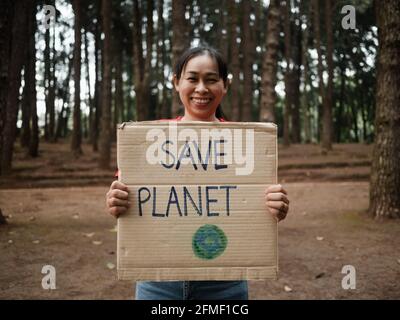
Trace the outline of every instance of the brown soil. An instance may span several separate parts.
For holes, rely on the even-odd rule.
[[[317,145],[294,145],[289,148],[279,150],[279,178],[289,192],[291,203],[290,213],[287,219],[279,224],[279,279],[275,281],[250,281],[250,299],[400,299],[400,253],[397,246],[400,241],[400,223],[396,221],[378,222],[367,216],[369,192],[369,173],[371,146],[363,145],[334,145],[334,151],[322,156]],[[41,145],[41,157],[34,160],[26,158],[18,147],[14,163],[15,173],[0,182],[0,206],[9,224],[0,226],[0,299],[134,299],[134,282],[116,281],[116,244],[115,219],[107,215],[104,202],[105,194],[113,177],[114,170],[102,171],[96,168],[97,155],[91,152],[90,146],[84,145],[84,156],[76,160],[70,155],[67,143]],[[44,265],[53,265],[56,269],[56,290],[43,290],[41,284],[43,276],[41,270]],[[356,270],[356,290],[343,290],[341,283],[344,276],[341,272],[344,265],[353,265]]]

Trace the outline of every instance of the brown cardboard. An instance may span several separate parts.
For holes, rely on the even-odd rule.
[[[271,184],[277,183],[277,128],[275,124],[265,123],[147,121],[121,124],[117,132],[117,155],[120,181],[128,185],[131,209],[118,219],[117,269],[119,280],[235,280],[244,279],[251,280],[276,278],[278,270],[277,237],[277,223],[267,211],[265,200],[265,189]],[[183,149],[186,141],[173,140],[174,128],[177,133],[194,132],[181,130],[192,129],[198,136],[197,145],[188,141],[182,162],[189,161],[176,169],[180,152],[178,147],[175,156],[175,165],[169,169],[164,167],[160,163],[150,164],[148,150],[158,142],[164,141],[161,132],[170,141],[164,144],[162,155],[169,155],[163,161],[167,166],[173,150],[172,140]],[[253,131],[254,147],[250,153],[254,154],[254,166],[244,170],[239,158],[227,156],[231,145],[233,153],[242,147],[242,155],[251,143],[246,142],[246,130],[250,138]],[[218,133],[225,129],[225,141],[208,144],[209,136],[202,134],[213,129]],[[157,140],[147,141],[146,137],[152,129],[158,130]],[[197,163],[196,145],[200,150],[204,167]],[[205,168],[207,151],[211,151]],[[237,135],[235,141],[235,133],[242,133],[242,140]],[[190,146],[191,158],[187,151]],[[215,141],[223,139],[216,136]],[[170,153],[165,152],[167,145]]]

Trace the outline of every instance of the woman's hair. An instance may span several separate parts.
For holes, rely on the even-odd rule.
[[[176,63],[174,69],[174,74],[179,81],[182,72],[186,65],[189,60],[197,56],[208,55],[212,58],[216,60],[218,67],[219,77],[223,80],[225,88],[228,84],[228,72],[227,65],[222,56],[217,50],[211,47],[207,46],[199,46],[197,47],[189,48],[183,52],[183,53],[179,58]],[[225,118],[221,105],[218,105],[216,112],[216,118]]]

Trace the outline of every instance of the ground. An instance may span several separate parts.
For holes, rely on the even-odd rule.
[[[279,224],[279,279],[275,281],[249,281],[250,299],[400,299],[400,252],[397,247],[400,240],[400,223],[396,221],[376,221],[367,215],[369,196],[369,173],[372,147],[368,145],[334,145],[333,151],[327,155],[321,155],[317,145],[293,145],[279,150],[279,180],[288,191],[291,202],[290,212],[286,220]],[[134,299],[134,283],[116,280],[116,220],[106,213],[104,200],[115,169],[101,171],[96,168],[97,154],[92,152],[89,145],[84,145],[84,155],[77,160],[68,152],[68,143],[62,142],[56,145],[41,143],[41,157],[33,160],[26,157],[18,146],[14,163],[15,171],[10,177],[0,179],[0,206],[9,224],[0,226],[0,299]],[[43,290],[41,283],[44,276],[41,272],[44,265],[53,265],[56,269],[56,290]],[[353,265],[356,271],[356,288],[347,290],[342,289],[342,268],[347,265]],[[117,165],[113,156],[113,168]]]

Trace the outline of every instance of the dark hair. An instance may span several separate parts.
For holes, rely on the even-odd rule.
[[[223,80],[225,88],[228,84],[228,70],[227,65],[221,54],[215,49],[211,47],[207,46],[199,46],[197,47],[189,48],[183,52],[183,53],[179,58],[176,63],[174,69],[174,74],[179,81],[182,72],[186,65],[189,60],[197,56],[208,55],[216,60],[218,67],[219,77]],[[222,118],[226,119],[226,118],[222,110],[221,104],[217,106],[216,113],[216,118]]]

